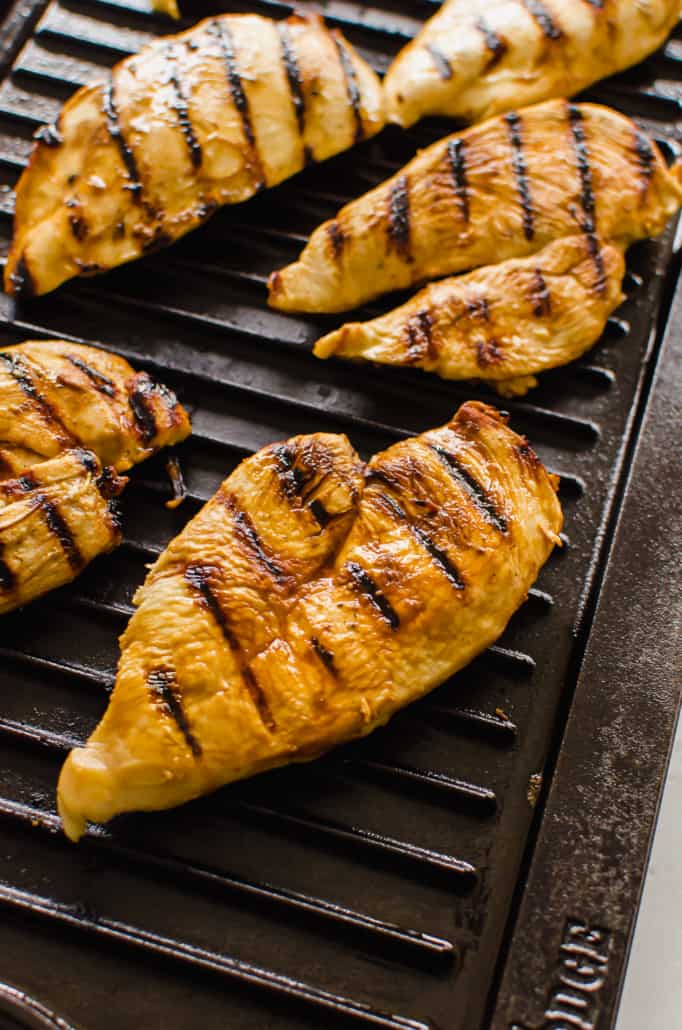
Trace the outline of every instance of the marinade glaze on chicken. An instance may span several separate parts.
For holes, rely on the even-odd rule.
[[[472,123],[509,110],[554,98],[574,95],[591,84],[638,63],[661,46],[679,20],[682,8],[678,0],[483,0],[447,0],[411,42],[398,55],[387,72],[385,87],[388,119],[406,127],[427,115],[445,115]]]
[[[637,239],[658,235],[682,203],[682,165],[668,169],[658,149],[629,118],[605,107],[555,100],[496,118],[436,142],[424,150],[388,180],[350,204],[314,231],[299,260],[270,277],[270,305],[284,311],[335,312],[348,310],[392,290],[403,289],[434,278],[537,253],[556,239],[583,234],[594,252],[594,288],[606,292],[605,272],[598,239],[625,248]]]
[[[225,15],[205,20],[176,36],[157,39],[113,68],[108,79],[80,89],[64,106],[55,126],[39,133],[34,153],[17,187],[13,243],[5,270],[5,290],[24,296],[46,293],[72,277],[105,271],[170,244],[205,221],[219,206],[241,202],[303,169],[308,163],[322,161],[377,133],[384,126],[383,93],[377,76],[337,30],[328,30],[319,17],[293,17],[279,23],[256,15]]]
[[[600,339],[610,315],[625,298],[621,288],[626,265],[620,249],[599,241],[597,252],[585,234],[558,240],[530,258],[513,259],[464,275],[433,282],[397,309],[366,323],[349,323],[318,340],[313,351],[320,358],[338,357],[350,360],[424,369],[447,379],[478,379],[487,381],[503,396],[520,396],[537,384],[536,374],[576,359]],[[603,267],[604,289],[595,288],[595,255]]]
[[[119,475],[163,447],[182,441],[190,432],[190,419],[171,391],[152,380],[146,372],[136,373],[125,360],[97,348],[61,341],[29,341],[0,351],[0,615],[74,579],[93,558],[118,546],[122,535],[113,501],[128,481]]]
[[[397,443],[364,466],[344,436],[314,434],[267,447],[242,463],[155,564],[135,598],[137,609],[122,639],[117,681],[107,712],[87,744],[71,752],[59,777],[58,804],[67,834],[77,841],[89,820],[103,822],[124,811],[170,808],[235,780],[290,762],[310,760],[342,742],[366,735],[401,708],[444,681],[494,641],[525,597],[556,542],[563,522],[554,477],[549,476],[525,440],[507,428],[505,419],[488,406],[470,401],[443,427]]]

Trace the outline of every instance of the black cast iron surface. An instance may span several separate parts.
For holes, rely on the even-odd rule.
[[[162,507],[169,490],[160,459],[138,469],[124,499],[126,542],[116,554],[95,564],[74,586],[2,621],[0,638],[0,974],[85,1030],[233,1028],[259,1030],[340,1025],[476,1030],[488,1020],[509,934],[507,923],[523,890],[518,881],[543,772],[575,679],[609,521],[657,347],[657,328],[665,314],[673,235],[632,249],[627,301],[596,349],[577,365],[544,376],[541,388],[523,401],[505,402],[515,428],[527,433],[546,463],[561,474],[567,538],[498,646],[369,741],[306,767],[273,773],[172,813],[122,819],[73,848],[60,836],[53,793],[64,751],[87,735],[104,709],[132,593],[154,557],[245,454],[278,438],[321,429],[347,432],[363,455],[448,418],[464,398],[492,396],[477,386],[445,384],[423,375],[318,362],[309,353],[317,334],[339,321],[290,317],[267,311],[264,284],[268,272],[294,258],[311,229],[346,200],[371,186],[444,130],[442,122],[403,133],[393,130],[245,205],[220,212],[207,226],[169,251],[100,279],[72,284],[17,311],[0,296],[0,344],[40,334],[102,343],[169,382],[193,411],[195,433],[179,451],[191,496],[175,513]],[[29,153],[31,132],[53,116],[72,89],[170,25],[150,16],[144,0],[81,0],[65,3],[26,0],[7,16],[4,39],[12,69],[0,87],[0,176],[5,184],[0,235],[9,242],[13,184]],[[594,93],[635,115],[653,136],[678,138],[682,42],[676,39],[644,66]],[[380,70],[433,6],[418,0],[396,11],[339,1],[325,8]],[[240,7],[284,15],[286,4],[261,0]],[[640,873],[646,847],[631,865]],[[527,901],[542,909],[545,895]]]

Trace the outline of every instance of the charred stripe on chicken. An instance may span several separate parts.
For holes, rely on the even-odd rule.
[[[142,184],[140,178],[136,159],[132,149],[125,138],[120,125],[115,95],[113,77],[103,90],[103,112],[106,116],[109,135],[116,145],[126,170],[129,181],[128,189],[135,200],[139,200],[142,190]]]
[[[276,27],[279,34],[283,62],[300,135],[303,136],[305,125],[305,100],[302,83],[302,79],[294,45],[288,27],[285,22],[279,22]]]
[[[553,15],[541,0],[521,0],[522,4],[537,23],[546,38],[550,40],[560,40],[563,36],[563,31]]]
[[[360,103],[360,90],[354,66],[342,38],[336,31],[332,31],[332,35],[338,54],[345,81],[348,98],[353,111],[355,123],[354,142],[359,142],[363,140],[365,135]]]
[[[56,434],[63,444],[70,446],[79,442],[73,432],[67,429],[50,404],[40,393],[35,383],[28,364],[18,355],[0,351],[0,362],[5,365],[9,373],[19,386],[23,392],[41,412],[46,421],[51,424]]]
[[[597,276],[595,288],[603,296],[607,290],[606,272],[600,246],[596,234],[596,203],[589,154],[584,129],[582,111],[575,104],[569,104],[568,109],[574,149],[581,186],[581,204],[583,212],[583,230],[586,235],[590,254],[594,263]]]
[[[385,493],[380,493],[379,499],[385,507],[400,521],[405,522],[413,536],[430,557],[439,570],[457,590],[465,590],[465,584],[460,573],[451,560],[448,554],[436,544],[429,534],[409,520],[406,513],[394,498]]]
[[[468,224],[470,217],[469,190],[466,166],[466,144],[462,138],[449,140],[447,149],[452,178],[457,199],[463,220]]]
[[[452,66],[443,52],[435,44],[429,43],[424,46],[431,58],[440,78],[446,81],[451,79],[453,74]]]
[[[408,321],[406,328],[407,338],[406,343],[409,360],[414,362],[424,360],[428,358],[435,360],[439,355],[433,339],[433,319],[430,311],[425,308]]]
[[[359,564],[351,561],[346,563],[345,567],[349,574],[352,582],[361,595],[366,597],[372,606],[388,623],[393,630],[397,630],[400,625],[400,619],[387,598],[374,581],[368,572]]]
[[[486,521],[501,533],[505,533],[509,530],[506,518],[499,512],[495,503],[491,497],[458,458],[449,451],[438,445],[429,445],[446,469],[455,480],[466,492],[476,508]]]
[[[216,39],[225,65],[230,93],[240,117],[245,138],[250,147],[258,181],[258,186],[262,189],[266,185],[258,152],[252,121],[249,102],[244,89],[241,76],[237,64],[236,50],[232,31],[224,20],[217,19],[209,25],[208,30]]]
[[[484,38],[486,46],[491,53],[491,57],[488,65],[488,69],[493,68],[504,56],[508,49],[508,45],[486,21],[484,18],[480,18],[476,24],[478,29],[482,34]]]
[[[238,665],[241,674],[256,708],[266,728],[271,732],[276,728],[265,694],[256,680],[252,671],[245,662],[240,642],[230,625],[226,614],[211,584],[212,577],[220,575],[220,569],[215,566],[193,562],[188,565],[185,571],[185,579],[198,597],[199,604],[212,616],[218,626]]]
[[[524,234],[527,240],[531,241],[535,236],[533,205],[524,152],[521,117],[515,112],[511,112],[505,117],[509,128],[514,172],[523,215]]]
[[[186,142],[192,165],[196,169],[201,167],[203,159],[202,149],[195,132],[189,112],[189,99],[179,72],[179,55],[177,50],[172,44],[166,48],[166,57],[170,66],[169,81],[172,87],[174,95],[173,108],[176,112],[177,120]]]
[[[551,295],[541,269],[537,268],[534,274],[532,297],[533,307],[533,311],[536,317],[549,317],[552,311],[551,302]]]
[[[201,757],[202,751],[201,745],[192,732],[189,722],[183,708],[181,694],[174,671],[166,667],[160,667],[149,672],[147,676],[147,686],[167,716],[173,720],[183,737],[190,751],[195,758]]]
[[[389,195],[389,206],[387,230],[390,246],[395,248],[400,255],[405,258],[409,257],[410,247],[410,209],[409,182],[406,175],[401,175],[392,186]]]
[[[113,398],[116,393],[114,382],[102,373],[94,369],[76,355],[66,354],[63,356],[73,365],[86,375],[93,385],[95,389],[109,397]]]

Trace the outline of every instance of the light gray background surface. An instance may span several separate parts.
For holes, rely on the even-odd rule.
[[[663,800],[626,978],[620,1011],[616,1025],[617,1030],[682,1030],[682,719],[678,727],[670,769]]]

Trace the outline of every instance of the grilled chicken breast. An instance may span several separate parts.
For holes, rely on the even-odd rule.
[[[513,259],[460,276],[431,283],[401,307],[369,322],[348,324],[318,340],[313,351],[320,358],[339,357],[351,360],[420,368],[448,379],[487,379],[503,396],[520,395],[537,384],[535,373],[568,363],[588,350],[602,335],[609,315],[625,299],[620,287],[626,266],[620,249],[599,242],[597,251],[585,234],[556,241],[531,258]],[[595,278],[595,255],[600,260],[604,275],[604,290],[597,289]]]
[[[268,447],[244,462],[157,562],[135,599],[138,608],[124,635],[116,685],[106,714],[86,745],[71,752],[59,777],[58,802],[66,833],[77,841],[89,820],[103,822],[124,811],[166,809],[233,781],[285,763],[312,759],[338,744],[368,734],[401,707],[437,686],[497,638],[524,598],[557,540],[562,521],[555,485],[524,439],[511,432],[496,410],[468,402],[446,426],[399,443],[363,466],[344,437],[315,435]]]
[[[98,349],[65,341],[29,341],[0,351],[0,615],[72,580],[95,556],[113,549],[120,541],[120,531],[112,502],[128,481],[118,475],[163,447],[183,440],[190,432],[189,417],[170,390],[156,383],[145,373],[136,373],[124,359]]]
[[[682,165],[668,170],[656,145],[647,140],[631,120],[605,107],[556,100],[491,120],[440,141],[421,152],[396,175],[341,210],[338,215],[315,230],[298,261],[270,276],[270,305],[283,311],[336,312],[350,309],[389,291],[404,288],[429,279],[536,253],[553,240],[584,233],[594,251],[594,279],[596,288],[604,294],[608,288],[597,237],[617,243],[622,249],[638,238],[657,235],[682,204]]]
[[[95,348],[67,341],[26,341],[0,351],[0,480],[17,474],[41,460],[54,457],[66,449],[82,447],[94,452],[103,466],[112,466],[119,472],[126,471],[161,448],[180,442],[190,433],[189,417],[172,392],[153,381],[146,372],[136,373],[125,359]]]
[[[17,478],[0,481],[0,615],[27,603],[48,591],[71,581],[97,555],[110,551],[120,542],[120,528],[111,501],[126,483],[110,469],[103,471],[95,455],[83,449],[72,449],[37,464]]]
[[[105,271],[169,244],[201,224],[221,205],[240,202],[296,173],[310,162],[323,160],[378,132],[384,124],[382,89],[377,76],[337,31],[328,31],[318,17],[294,17],[279,23],[254,15],[226,15],[204,21],[177,36],[160,38],[114,67],[109,79],[80,89],[64,106],[55,126],[43,130],[17,188],[14,237],[5,272],[5,290],[18,295],[43,294],[75,276]]]
[[[661,46],[679,20],[682,8],[678,0],[467,0],[447,0],[412,41],[397,55],[384,81],[388,118],[405,127],[428,115],[444,115],[475,122],[519,106],[533,104],[550,98],[574,95],[591,84],[635,64]]]

